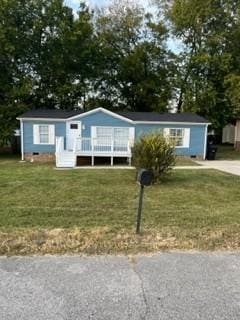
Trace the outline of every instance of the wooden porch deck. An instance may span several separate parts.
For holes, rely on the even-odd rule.
[[[131,166],[132,151],[131,150],[133,144],[130,140],[126,141],[120,139],[116,140],[99,138],[94,139],[92,138],[77,138],[74,142],[72,150],[66,149],[64,141],[64,137],[56,137],[56,166],[59,168],[72,167],[76,167],[77,161],[77,157],[91,157],[91,163],[94,167],[94,161],[95,157],[109,157],[111,160],[111,166],[113,166],[114,158],[129,158],[129,165]]]

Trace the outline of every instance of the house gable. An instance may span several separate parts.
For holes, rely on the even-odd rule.
[[[98,109],[98,110],[94,112],[86,113],[78,117],[74,117],[74,121],[81,121],[82,125],[82,136],[85,137],[90,137],[91,135],[91,128],[100,126],[101,127],[134,127],[134,123],[130,120],[120,117],[116,117],[114,113],[110,112],[110,113],[106,112],[101,109]],[[73,121],[72,117],[71,119],[68,119],[68,121]]]
[[[79,120],[83,118],[89,117],[96,114],[102,113],[109,117],[124,121],[128,123],[133,123],[133,121],[132,120],[128,118],[111,111],[103,108],[98,108],[86,112],[79,115],[74,116],[69,118],[68,120]]]

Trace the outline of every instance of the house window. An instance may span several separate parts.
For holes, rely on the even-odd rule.
[[[96,127],[96,137],[102,140],[111,140],[113,135],[113,131],[111,127]]]
[[[70,127],[70,129],[77,130],[78,130],[78,124],[71,124]]]
[[[169,137],[170,141],[172,141],[175,145],[176,147],[180,147],[184,146],[184,134],[185,130],[183,129],[170,129],[169,132]]]
[[[114,139],[124,141],[128,141],[129,137],[129,128],[114,128]]]
[[[164,136],[171,142],[173,142],[177,149],[178,148],[189,148],[190,146],[190,135],[191,131],[190,128],[165,128],[164,131]]]
[[[96,138],[101,141],[109,141],[113,140],[115,142],[119,141],[128,143],[129,137],[129,128],[125,128],[109,127],[96,127]]]
[[[34,144],[53,145],[55,144],[55,125],[38,124],[34,124],[36,125],[33,125],[33,142]]]
[[[39,125],[39,143],[42,144],[49,144],[49,126],[47,125]]]

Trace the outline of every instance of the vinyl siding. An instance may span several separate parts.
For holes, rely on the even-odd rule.
[[[91,126],[102,126],[121,127],[134,127],[134,124],[129,123],[123,120],[113,117],[100,111],[95,113],[79,119],[74,119],[74,121],[78,121],[78,120],[82,122],[82,137],[90,137],[91,135]]]
[[[34,124],[38,124],[55,125],[55,136],[64,136],[65,138],[66,132],[66,126],[64,122],[44,121],[39,121],[35,120],[37,121],[23,121],[24,139],[24,152],[27,153],[39,152],[40,153],[54,153],[55,151],[55,145],[35,145],[33,142],[33,126]]]
[[[205,136],[205,125],[179,125],[171,124],[173,125],[153,124],[137,124],[135,125],[123,120],[115,118],[108,114],[106,114],[99,110],[99,112],[92,114],[80,118],[76,118],[72,121],[81,121],[82,125],[82,137],[91,137],[91,126],[129,127],[135,127],[135,137],[137,138],[141,136],[141,134],[147,133],[161,129],[166,128],[190,128],[190,148],[176,148],[176,155],[193,156],[204,156]],[[35,152],[44,153],[55,152],[55,145],[33,145],[33,124],[55,124],[55,136],[61,136],[65,137],[65,146],[66,144],[66,122],[43,121],[39,121],[23,121],[24,135],[24,152]]]
[[[177,155],[188,156],[203,156],[204,154],[205,138],[205,130],[206,126],[204,125],[174,125],[176,124],[168,125],[151,125],[137,124],[136,127],[136,138],[140,137],[142,134],[151,132],[156,131],[160,129],[167,128],[190,128],[190,143],[189,148],[176,148],[176,153]]]

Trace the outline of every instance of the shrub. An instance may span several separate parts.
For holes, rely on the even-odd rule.
[[[162,133],[157,132],[145,135],[142,135],[136,142],[132,149],[133,155],[133,163],[136,167],[138,169],[142,168],[147,169],[152,171],[154,175],[154,182],[160,182],[163,177],[167,175],[175,164],[176,158],[174,152],[175,148],[173,144],[169,141],[163,137]]]

